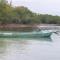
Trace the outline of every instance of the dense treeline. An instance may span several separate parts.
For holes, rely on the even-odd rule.
[[[14,7],[10,4],[12,3],[8,4],[9,3],[5,0],[0,0],[0,24],[7,24],[8,22],[8,24],[12,23],[21,24],[38,24],[42,23],[53,24],[60,24],[60,16],[54,16],[46,14],[44,15],[45,14],[40,14],[34,13],[28,9],[29,8],[22,6],[18,6]]]

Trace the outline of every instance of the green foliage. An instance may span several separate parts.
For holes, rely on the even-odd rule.
[[[21,6],[13,7],[9,4],[8,3],[6,0],[0,0],[0,24],[6,24],[10,23],[21,24],[38,24],[42,23],[47,24],[60,24],[60,16],[54,16],[46,14],[44,15],[45,14],[40,14],[34,13],[27,8],[28,7]]]

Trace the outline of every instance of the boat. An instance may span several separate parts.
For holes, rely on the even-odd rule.
[[[46,37],[50,37],[52,33],[51,31],[34,31],[30,32],[0,32],[0,38],[40,38],[43,37],[41,38]]]

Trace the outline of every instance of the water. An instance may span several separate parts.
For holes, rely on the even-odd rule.
[[[0,60],[60,60],[60,37],[58,35],[54,34],[52,34],[51,37],[51,39],[47,38],[33,39],[24,39],[22,38],[23,39],[17,38],[0,38]]]

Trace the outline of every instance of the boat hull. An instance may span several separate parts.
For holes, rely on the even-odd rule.
[[[1,31],[0,36],[0,38],[44,38],[42,37],[46,38],[44,37],[51,37],[49,36],[53,33],[49,32],[47,33],[37,32],[13,32],[15,33],[8,32],[4,32],[2,33]]]

